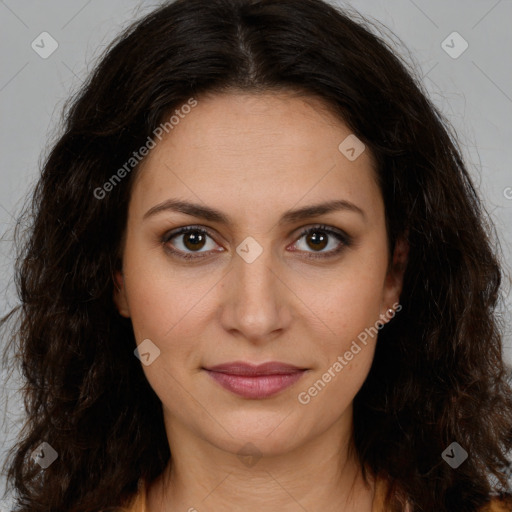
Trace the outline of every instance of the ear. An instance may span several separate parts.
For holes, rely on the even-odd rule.
[[[407,265],[409,250],[409,245],[407,241],[407,233],[396,240],[392,261],[385,279],[382,304],[381,309],[381,319],[386,323],[395,315],[394,311],[401,309],[399,305],[400,296],[402,291],[403,283],[403,279]]]
[[[124,278],[122,270],[116,270],[113,276],[114,286],[113,299],[116,306],[120,315],[127,318],[130,318],[130,313],[127,299],[126,294],[126,290],[124,282]]]

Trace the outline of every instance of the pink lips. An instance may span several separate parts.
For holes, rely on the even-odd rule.
[[[278,362],[272,362],[266,363],[256,366],[242,362],[238,362],[227,363],[211,367],[205,369],[212,378],[224,388],[244,398],[257,399],[267,398],[287,388],[300,379],[306,370],[298,368],[292,365]]]

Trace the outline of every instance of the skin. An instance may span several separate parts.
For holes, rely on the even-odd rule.
[[[375,325],[399,299],[407,247],[400,239],[394,254],[394,265],[389,273],[384,204],[377,182],[372,156],[367,149],[352,162],[337,147],[352,132],[317,99],[276,92],[259,94],[228,93],[200,98],[196,107],[148,154],[133,186],[123,250],[122,269],[116,276],[115,302],[121,315],[131,318],[137,343],[149,338],[160,350],[160,355],[142,370],[162,403],[172,462],[148,490],[149,511],[201,511],[238,510],[242,502],[244,511],[371,511],[375,482],[364,483],[352,446],[352,402],[369,372],[378,336],[368,338],[367,344],[306,406],[298,401],[298,393],[306,391],[345,353],[363,330]],[[271,398],[245,399],[222,388],[201,368],[238,360],[254,363],[278,361],[309,369],[297,383]],[[168,210],[143,219],[148,210],[172,197],[222,211],[232,222],[226,224]],[[344,209],[279,225],[283,212],[332,200],[348,200],[365,213]],[[321,247],[311,242],[311,236],[301,236],[303,229],[321,224],[348,234],[354,241],[348,246],[322,231],[318,234],[329,237]],[[163,242],[164,235],[182,226],[199,226],[210,232],[202,244],[185,233]],[[250,264],[235,250],[250,235],[264,251]],[[258,453],[254,464],[246,463],[236,454],[249,442]],[[204,259],[184,260],[168,252],[166,246],[190,255],[207,255]],[[331,257],[312,259],[307,255],[327,254],[341,246],[341,252]]]

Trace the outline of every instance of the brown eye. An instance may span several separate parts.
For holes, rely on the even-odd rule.
[[[206,239],[205,235],[199,232],[195,231],[196,232],[191,232],[183,234],[183,243],[187,249],[194,251],[203,248]]]
[[[212,237],[206,230],[193,226],[188,226],[165,235],[162,239],[162,243],[168,251],[177,256],[186,259],[201,258],[207,256],[209,252],[216,250],[218,246],[214,242]]]
[[[329,237],[330,236],[320,231],[312,231],[306,235],[306,240],[310,247],[316,250],[322,250],[327,246]]]
[[[341,252],[345,247],[349,247],[352,243],[352,238],[343,232],[329,228],[325,226],[314,226],[303,231],[295,244],[295,250],[305,252],[307,257],[314,258],[325,258],[334,256]],[[324,251],[328,246],[330,250]]]

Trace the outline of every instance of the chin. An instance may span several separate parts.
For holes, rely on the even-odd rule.
[[[239,417],[231,420],[226,420],[221,423],[223,428],[217,429],[209,435],[204,431],[203,436],[211,439],[212,444],[223,450],[236,454],[245,446],[249,444],[254,446],[257,451],[266,456],[277,456],[291,451],[301,444],[301,437],[298,433],[298,426],[287,417],[287,413],[270,415],[266,418],[262,415],[245,414],[244,418]]]

